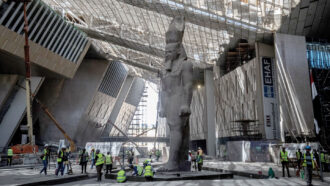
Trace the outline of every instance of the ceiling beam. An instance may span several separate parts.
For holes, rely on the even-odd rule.
[[[165,53],[164,49],[157,48],[152,46],[145,45],[138,42],[120,37],[110,33],[106,33],[106,32],[88,27],[78,24],[74,24],[75,28],[76,27],[87,34],[91,38],[99,40],[106,41],[115,45],[116,45],[127,48],[137,51],[152,55],[158,57],[163,58],[165,57]]]
[[[161,2],[160,0],[152,0],[154,1],[146,0],[117,0],[130,5],[148,10],[165,15],[171,17],[179,16],[181,15],[185,15],[185,21],[197,25],[211,29],[220,31],[229,29],[227,27],[239,28],[245,31],[256,32],[258,31],[271,32],[271,30],[255,25],[248,23],[242,22],[241,20],[232,18],[224,15],[219,15],[200,8],[181,3],[176,0],[169,0],[165,2]],[[211,22],[217,24],[205,24]]]
[[[107,53],[103,51],[97,46],[94,44],[92,44],[90,48],[94,50],[101,56],[105,59],[109,61],[119,61],[124,63],[141,69],[146,70],[153,73],[158,73],[161,69],[156,68],[152,66],[129,59],[124,59],[124,58],[113,55],[111,53]]]

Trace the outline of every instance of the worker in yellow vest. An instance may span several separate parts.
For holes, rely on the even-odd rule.
[[[49,154],[48,144],[47,143],[44,147],[42,158],[43,164],[43,168],[40,172],[40,175],[43,171],[44,172],[46,176],[47,174],[47,168],[48,164]]]
[[[10,147],[7,151],[7,166],[11,166],[12,164],[13,151]]]
[[[110,152],[107,152],[106,159],[106,173],[107,175],[109,171],[110,173],[111,174],[113,160],[111,154],[110,156]]]
[[[301,163],[302,153],[299,148],[297,152],[296,151],[296,155],[298,170],[302,169],[301,168]]]
[[[288,163],[289,165],[288,157],[288,153],[285,149],[285,147],[282,147],[282,151],[280,153],[280,158],[282,165],[282,169],[283,177],[285,177],[285,170],[284,170],[286,166],[287,172],[288,177],[291,177],[289,172]]]
[[[151,164],[151,159],[145,159],[145,161],[143,163],[143,167],[144,169],[146,165],[147,166],[150,162]]]
[[[134,171],[132,175],[135,176],[141,176],[143,172],[143,170],[142,166],[141,166],[137,164],[136,163],[133,167],[133,171]]]
[[[329,153],[325,153],[325,162],[326,160],[325,165],[326,163],[325,168],[326,168],[325,171],[329,171],[330,169],[330,157]]]
[[[151,163],[147,163],[149,164],[144,168],[144,176],[147,182],[148,181],[152,181],[154,176],[154,171],[151,165]]]
[[[117,173],[117,182],[119,183],[123,183],[127,181],[126,177],[126,173],[124,169],[124,167],[120,168],[122,169]]]
[[[61,171],[61,176],[63,176],[64,171],[63,158],[65,154],[64,153],[66,152],[66,148],[67,147],[63,146],[62,147],[58,154],[57,159],[57,166],[58,164],[56,171],[55,170],[55,175],[58,176],[58,172]]]
[[[321,164],[321,168],[324,173],[326,166],[325,151],[322,151],[320,155]]]
[[[317,158],[313,157],[313,153],[311,153],[311,148],[308,144],[305,148],[306,152],[303,156],[303,166],[305,169],[305,173],[306,181],[308,186],[312,186],[312,172],[315,167],[317,167],[316,159]]]
[[[101,181],[102,173],[102,169],[104,162],[104,156],[101,152],[100,154],[100,150],[98,148],[96,151],[95,162],[97,173],[97,181]]]
[[[197,153],[196,161],[197,165],[198,171],[202,171],[203,163],[203,156],[200,151],[198,152]]]

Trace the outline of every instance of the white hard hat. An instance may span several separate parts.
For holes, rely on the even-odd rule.
[[[66,146],[64,145],[60,148],[66,148]]]
[[[44,147],[48,147],[50,145],[46,144],[45,143]]]

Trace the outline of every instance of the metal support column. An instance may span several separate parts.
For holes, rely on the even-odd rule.
[[[207,144],[207,152],[209,156],[216,156],[216,143],[215,114],[215,107],[214,102],[215,104],[214,92],[214,88],[213,71],[211,70],[205,70],[204,77],[205,81],[206,99],[205,97],[206,103],[206,110],[207,128],[208,130],[206,142]]]

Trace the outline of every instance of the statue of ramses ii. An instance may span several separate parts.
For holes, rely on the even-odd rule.
[[[189,117],[191,113],[190,108],[192,97],[193,69],[192,63],[188,59],[182,42],[184,33],[185,25],[184,17],[175,17],[170,24],[166,34],[165,64],[165,68],[161,73],[161,91],[160,95],[161,101],[160,117],[165,117],[170,130],[170,146],[169,159],[166,165],[160,170],[165,171],[186,171],[191,169],[187,165],[187,161],[189,146]]]

